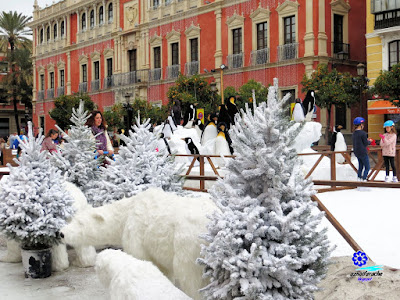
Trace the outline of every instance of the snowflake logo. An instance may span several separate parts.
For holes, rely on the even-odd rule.
[[[354,264],[355,265],[360,267],[367,264],[368,258],[364,252],[360,251],[359,251],[355,253],[354,254],[352,259]]]

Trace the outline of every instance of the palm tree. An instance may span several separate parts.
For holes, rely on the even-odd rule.
[[[26,27],[31,18],[20,13],[9,11],[11,12],[0,12],[0,48],[10,53],[9,57],[11,58],[10,60],[12,79],[12,93],[13,97],[14,113],[17,130],[20,133],[19,119],[18,121],[17,98],[17,92],[16,88],[17,84],[17,80],[15,72],[16,68],[15,57],[14,52],[16,49],[29,48],[32,46],[32,43],[27,36],[32,35],[31,30]]]

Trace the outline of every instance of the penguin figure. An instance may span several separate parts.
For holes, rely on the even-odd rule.
[[[309,90],[307,93],[305,98],[303,102],[303,106],[305,119],[307,122],[311,121],[314,109],[315,101],[315,94],[313,90]]]
[[[203,135],[204,128],[205,128],[203,123],[202,123],[200,119],[197,119],[195,122],[195,126],[194,126],[197,133],[200,139],[201,139],[202,133]]]
[[[336,125],[334,128],[331,143],[331,151],[347,151],[347,147],[343,134],[341,133],[341,129],[344,128],[340,125]],[[336,154],[335,159],[337,163],[341,163],[341,164],[345,162],[345,160],[342,154]]]
[[[304,111],[303,107],[301,103],[301,99],[297,98],[296,100],[296,104],[295,105],[292,113],[292,117],[294,121],[299,123],[304,121],[305,117],[304,115]]]
[[[176,126],[174,121],[172,117],[170,116],[168,116],[168,121],[171,127],[172,131],[176,131],[177,130],[177,126]]]
[[[219,125],[219,132],[215,140],[215,155],[222,156],[231,155],[230,147],[226,138],[225,131],[225,124],[221,123]],[[225,165],[225,160],[222,158],[216,158],[215,161],[218,167],[224,167]]]
[[[231,118],[228,112],[226,105],[220,105],[219,108],[218,122],[221,122],[226,124],[227,129],[229,129],[231,124]]]
[[[183,139],[185,142],[185,147],[188,155],[189,154],[200,154],[199,150],[198,149],[190,137],[187,137]],[[198,157],[197,159],[199,161],[200,161]],[[192,160],[191,157],[190,160]]]
[[[171,154],[171,150],[169,145],[167,139],[165,138],[163,133],[160,133],[160,138],[158,142],[158,147],[159,151],[160,151],[165,148],[166,148],[169,154]]]
[[[169,117],[168,119],[164,121],[164,126],[163,124],[162,132],[164,136],[164,138],[171,138],[174,130],[173,129],[170,122]],[[171,122],[173,123],[172,119]]]
[[[225,123],[219,123],[217,127],[218,127],[218,134],[221,132],[223,132],[225,136],[225,138],[228,144],[231,156],[234,152],[232,145],[232,141],[231,139]],[[216,136],[218,137],[218,135]]]
[[[181,110],[180,101],[178,100],[174,100],[174,104],[171,110],[171,115],[174,121],[174,123],[176,126],[180,125],[182,117],[181,114]]]
[[[216,138],[218,133],[216,125],[218,121],[218,119],[216,115],[214,114],[212,114],[210,118],[210,122],[208,124],[205,128],[202,135],[201,139],[201,143],[203,146],[210,140]]]
[[[230,97],[229,101],[226,104],[229,116],[230,116],[231,120],[231,124],[233,125],[235,124],[235,120],[234,116],[239,112],[237,107],[234,101],[235,101],[235,99],[234,97]]]
[[[196,112],[196,104],[190,104],[187,110],[186,110],[184,118],[183,127],[189,129],[193,127],[193,123],[195,120],[197,115]]]

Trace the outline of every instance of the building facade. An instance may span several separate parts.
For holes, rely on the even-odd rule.
[[[116,102],[126,102],[125,95],[145,99],[154,104],[165,104],[167,100],[166,92],[180,73],[187,75],[200,74],[216,84],[217,88],[231,86],[238,88],[252,78],[265,85],[271,84],[274,77],[278,77],[281,95],[290,92],[293,98],[303,97],[300,82],[305,74],[311,74],[319,63],[325,63],[355,74],[357,64],[366,61],[365,52],[366,2],[356,0],[140,0],[64,0],[43,9],[34,5],[34,19],[31,25],[34,33],[33,62],[35,71],[34,88],[34,122],[51,127],[54,123],[46,113],[53,108],[53,99],[63,93],[69,94],[80,91],[88,92],[100,109],[106,109]],[[342,108],[332,111],[334,120],[343,124],[349,131],[352,117],[350,110]],[[316,119],[325,124],[326,113],[318,110]],[[221,66],[227,67],[220,73]]]
[[[367,0],[367,31],[366,35],[367,41],[367,53],[368,77],[370,80],[370,85],[373,85],[376,79],[380,74],[381,70],[390,70],[391,66],[400,63],[400,1],[392,0]],[[387,119],[392,119],[396,122],[400,120],[400,109],[392,106],[390,102],[379,99],[371,99],[368,104],[368,111],[369,133],[372,138],[379,139],[379,133],[383,133],[383,124]]]

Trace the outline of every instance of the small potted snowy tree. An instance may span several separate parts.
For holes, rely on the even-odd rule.
[[[59,232],[73,212],[71,196],[63,188],[62,182],[63,178],[57,169],[51,165],[50,160],[46,158],[46,151],[40,152],[43,139],[41,132],[36,140],[32,131],[32,122],[29,123],[28,141],[19,141],[22,149],[22,154],[16,162],[19,166],[13,167],[9,164],[10,174],[8,178],[0,183],[0,228],[8,238],[20,242],[22,251],[22,258],[25,270],[25,277],[38,278],[44,278],[51,275],[51,247],[60,241]]]

